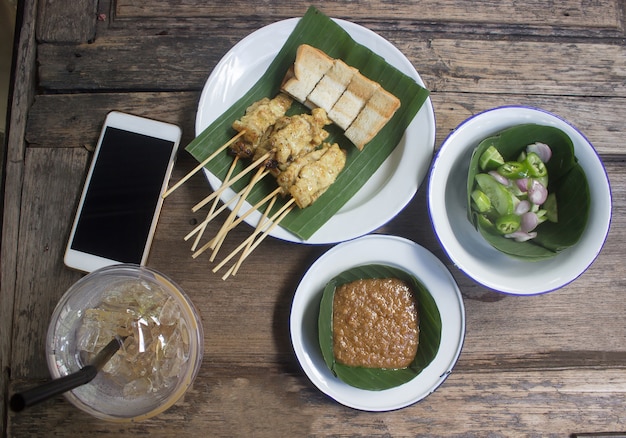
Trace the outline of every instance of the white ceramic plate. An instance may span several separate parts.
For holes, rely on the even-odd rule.
[[[291,242],[315,244],[327,244],[348,240],[368,233],[383,225],[398,214],[413,197],[426,175],[432,159],[435,137],[435,119],[431,100],[428,98],[407,129],[399,145],[355,196],[309,239],[304,241],[278,225],[270,235]],[[201,132],[250,89],[270,64],[289,36],[299,19],[294,18],[271,24],[254,32],[234,46],[220,61],[207,80],[200,99],[196,122],[196,134]],[[423,86],[423,82],[409,60],[389,42],[368,29],[347,21],[334,20],[341,26],[358,42],[384,57],[386,61]],[[220,187],[221,181],[205,169],[209,182],[214,190]],[[257,212],[253,212],[244,221],[255,227],[262,215]],[[235,196],[234,190],[226,190],[221,199],[225,202]],[[241,215],[252,207],[247,203],[241,208]]]
[[[609,182],[604,166],[592,145],[583,134],[567,122],[555,115],[539,109],[519,106],[509,106],[492,109],[470,118],[464,122],[445,140],[434,161],[430,176],[428,199],[430,216],[436,233],[444,249],[456,266],[476,281],[493,290],[518,295],[529,295],[549,292],[564,286],[577,278],[588,268],[598,255],[606,239],[610,224],[612,204]],[[579,242],[550,259],[539,262],[524,261],[507,256],[489,245],[467,219],[466,190],[468,170],[472,152],[482,140],[507,128],[524,123],[530,123],[552,126],[564,131],[572,140],[576,156],[586,175],[591,195],[591,206],[588,224]]]
[[[464,306],[458,286],[445,266],[432,254],[422,247],[404,238],[372,234],[337,245],[323,255],[310,267],[297,288],[292,305],[290,321],[291,340],[297,357],[305,373],[317,388],[340,403],[353,408],[368,411],[387,411],[402,408],[421,400],[436,390],[450,373],[460,354],[465,334],[465,315]],[[335,377],[324,361],[319,345],[317,324],[320,302],[326,283],[342,272],[355,266],[368,264],[382,264],[398,268],[410,273],[420,280],[432,295],[440,312],[442,323],[441,345],[435,358],[421,373],[412,380],[398,387],[380,391],[370,391],[352,387]]]

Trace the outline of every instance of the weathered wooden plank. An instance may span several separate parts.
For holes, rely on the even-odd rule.
[[[513,0],[487,0],[470,3],[458,0],[422,0],[418,2],[406,0],[394,3],[392,7],[382,2],[350,2],[326,3],[319,7],[328,16],[356,20],[408,20],[420,22],[447,21],[462,23],[485,23],[516,24],[526,26],[552,26],[590,28],[622,29],[621,8],[617,0],[603,0],[591,2],[580,0],[566,0],[558,2],[547,2],[540,0],[525,1],[521,3]],[[117,19],[156,17],[223,17],[240,16],[242,10],[253,16],[291,17],[301,16],[309,6],[309,2],[288,1],[258,2],[254,3],[235,1],[227,4],[219,2],[205,3],[199,5],[193,2],[182,2],[174,9],[168,0],[149,1],[117,0],[115,11]]]
[[[583,39],[595,41],[617,42],[624,37],[624,29],[585,27],[562,27],[550,25],[532,26],[523,24],[479,23],[448,21],[426,21],[391,19],[383,21],[375,19],[359,19],[332,16],[335,18],[342,18],[365,27],[392,41],[398,41],[391,35],[420,35],[425,39],[435,36],[444,36],[461,35],[474,38],[520,38],[529,39],[546,38],[551,41],[560,40],[568,40],[579,41]],[[229,29],[236,37],[233,43],[259,28],[290,17],[260,15],[251,16],[242,21],[239,17],[228,18],[220,17],[180,17],[169,21],[161,17],[142,17],[123,19],[117,19],[100,14],[100,20],[97,24],[97,38],[132,35],[139,36],[171,35],[188,36],[219,34],[225,29]]]
[[[209,73],[226,51],[220,48],[230,46],[230,41],[216,35],[214,43],[210,45],[198,38],[160,36],[156,37],[118,37],[107,39],[99,39],[91,44],[65,45],[41,44],[39,47],[40,73],[40,85],[47,89],[55,90],[130,90],[134,91],[199,90],[203,85]]]
[[[50,0],[43,0],[39,2],[37,30],[37,37],[39,41],[52,42],[87,42],[93,40],[95,36],[96,24],[96,20],[97,0],[73,0],[69,3]]]
[[[433,92],[431,94],[437,122],[436,145],[440,146],[447,136],[461,123],[468,118],[481,112],[494,108],[510,105],[524,105],[542,109],[553,113],[566,120],[582,132],[594,146],[598,153],[605,155],[612,155],[623,154],[626,150],[622,139],[625,134],[622,121],[626,119],[626,103],[622,97],[583,97],[530,95],[491,94],[448,92]]]
[[[437,39],[429,41],[423,46],[414,44],[401,48],[407,57],[412,60],[431,90],[442,91],[498,93],[574,96],[615,96],[624,97],[626,93],[626,46],[588,43],[556,44],[545,42],[519,41],[492,41]],[[599,80],[590,81],[591,77]]]
[[[28,148],[25,157],[24,186],[22,199],[18,246],[30,250],[17,252],[13,340],[14,345],[29,345],[31,348],[14,348],[11,363],[12,378],[27,375],[39,378],[48,376],[45,354],[45,338],[51,314],[57,301],[71,284],[82,275],[63,267],[63,255],[78,198],[86,172],[88,152],[77,148],[57,149],[46,148],[36,149]],[[65,184],[57,184],[62,178]]]
[[[527,41],[464,40],[441,38],[426,40],[419,38],[414,41],[407,34],[397,46],[413,63],[431,91],[490,93],[499,94],[626,97],[626,45],[581,42],[569,44]],[[92,44],[66,45],[42,44],[39,48],[39,68],[40,86],[50,90],[198,90],[202,88],[209,73],[219,60],[219,55],[230,48],[227,37],[216,36],[216,40],[225,43],[208,46],[202,39],[192,37],[162,36],[158,37],[113,37],[99,40]]]
[[[443,437],[458,436],[527,436],[560,437],[591,431],[620,431],[624,429],[623,418],[626,382],[623,370],[604,372],[589,368],[575,370],[490,372],[467,372],[455,370],[437,391],[417,404],[392,412],[372,413],[353,410],[339,404],[317,391],[301,373],[277,368],[269,371],[252,367],[223,368],[213,367],[209,361],[204,363],[200,373],[201,386],[196,384],[183,401],[158,417],[144,422],[127,424],[105,423],[86,416],[61,398],[54,400],[48,408],[37,406],[19,415],[10,415],[10,436],[44,436],[54,428],[56,436],[81,436],[97,429],[102,436],[130,436],[148,434],[153,437],[171,437],[171,425],[176,424],[177,434],[195,435],[198,430],[210,430],[213,437],[229,437],[235,435],[268,437],[273,436],[391,436],[398,437],[421,436]]]
[[[168,121],[182,126],[184,135],[182,143],[186,144],[195,134],[194,124],[200,92],[161,93],[93,93],[62,95],[38,95],[29,114],[27,140],[31,147],[73,147],[94,146],[105,114],[114,109]],[[431,96],[436,116],[436,148],[440,146],[447,136],[464,120],[482,111],[505,105],[528,105],[556,113],[581,130],[602,155],[624,154],[625,148],[623,140],[626,136],[626,126],[622,123],[626,118],[626,103],[621,97],[574,97],[444,92],[433,92]]]
[[[29,109],[35,92],[35,73],[36,45],[34,28],[36,21],[36,0],[22,2],[21,9],[22,22],[16,24],[22,28],[16,43],[14,66],[14,83],[12,100],[9,104],[11,116],[7,129],[7,150],[3,152],[4,157],[2,171],[3,182],[1,199],[3,203],[0,212],[2,216],[2,229],[0,251],[0,334],[0,390],[4,396],[0,400],[0,432],[4,434],[6,428],[5,403],[9,377],[13,337],[13,317],[14,295],[17,272],[16,262],[19,250],[18,235],[22,194],[21,190],[24,177],[24,161],[25,147],[24,136]]]
[[[126,112],[175,124],[183,129],[183,138],[181,142],[185,144],[193,138],[195,131],[195,117],[199,96],[198,92],[147,93],[112,93],[53,95],[41,95],[37,96],[29,115],[26,139],[30,147],[79,147],[94,148],[107,113],[113,110]]]

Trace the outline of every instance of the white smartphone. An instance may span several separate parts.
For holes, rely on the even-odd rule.
[[[167,187],[181,136],[181,129],[176,125],[114,111],[107,114],[91,163],[70,235],[64,258],[64,262],[68,267],[87,272],[106,266],[123,263],[145,264],[163,201],[162,194]]]

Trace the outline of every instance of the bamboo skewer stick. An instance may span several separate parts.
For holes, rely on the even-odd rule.
[[[290,206],[275,220],[269,226],[254,243],[250,244],[251,242],[248,244],[242,255],[237,263],[232,266],[229,270],[222,278],[224,281],[230,275],[235,275],[243,262],[269,234],[275,227],[279,225],[282,220],[293,210],[294,206]]]
[[[234,158],[232,163],[224,179],[223,183],[227,183],[230,179],[234,170],[235,169],[240,157],[237,154]],[[219,198],[215,198],[209,211],[208,215],[212,215],[215,210],[219,202]]]
[[[248,242],[255,239],[259,232],[256,231],[244,241],[219,264],[213,269],[214,273],[218,271],[231,259],[245,247],[247,246]],[[296,201],[292,198],[284,204],[270,219],[270,221],[275,222],[278,217],[288,208]]]
[[[232,224],[231,227],[234,227],[238,225],[243,221],[251,214],[262,207],[266,203],[271,199],[275,199],[276,196],[280,193],[281,189],[277,188],[276,190],[269,194],[242,215],[237,218]],[[192,256],[192,258],[196,258],[205,251],[213,246],[215,238],[213,238],[202,247],[195,252]],[[232,198],[229,202],[230,203],[236,199]]]
[[[255,233],[258,233],[265,225],[268,216],[275,203],[277,197],[272,197],[271,201],[263,213],[257,224],[255,228]],[[230,274],[235,275],[238,269],[238,265],[235,269],[235,265],[228,271],[226,275],[227,278]],[[244,254],[251,247],[253,242],[249,241],[245,249],[244,250]]]
[[[194,229],[187,234],[184,238],[185,241],[189,240],[192,236],[201,231],[208,225],[208,223],[216,217],[237,200],[240,195],[246,190],[245,186],[237,195],[233,197],[223,204],[216,210],[212,214],[208,215],[206,219],[201,223],[197,225]]]
[[[248,195],[259,180],[269,173],[267,169],[260,167],[246,188],[244,192],[239,198],[238,202],[235,206],[217,234],[212,247],[211,248],[213,251],[209,261],[213,262],[221,246],[225,239],[227,234],[233,227],[231,226]]]
[[[179,181],[170,188],[163,193],[162,197],[165,198],[178,188],[192,176],[200,170],[220,153],[223,151],[245,133],[245,130],[238,133],[227,142],[215,151],[212,154],[199,164],[190,172],[186,175]]]
[[[200,228],[198,229],[198,233],[191,248],[192,252],[196,249],[211,219],[216,216],[214,213],[219,202],[219,198],[216,197],[213,201],[212,205],[207,215],[207,219],[202,223]],[[230,179],[239,159],[238,154],[234,159],[225,177],[224,182],[228,181]]]
[[[256,204],[250,209],[236,219],[233,223],[231,229],[238,225],[248,217],[252,213],[257,210],[268,201],[271,199],[275,200],[276,196],[279,195],[282,190],[281,188],[277,188]]]
[[[224,281],[228,276],[232,275],[232,276],[236,275],[240,267],[243,262],[248,256],[258,245],[266,236],[270,232],[274,229],[293,208],[293,206],[288,207],[276,220],[264,234],[254,243],[251,240],[247,245],[237,263],[232,266],[228,271],[223,278]],[[269,206],[264,213],[264,214],[256,228],[256,233],[260,232],[265,226],[267,222],[267,217],[272,207],[273,206]]]
[[[216,197],[221,195],[223,191],[224,191],[252,170],[260,165],[265,160],[271,156],[269,152],[252,163],[231,179],[229,180],[227,184],[223,184],[215,191],[199,203],[195,205],[192,209],[193,213],[197,211],[208,203]]]

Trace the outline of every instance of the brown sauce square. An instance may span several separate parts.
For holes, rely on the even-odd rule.
[[[385,279],[363,279],[339,286],[335,291],[333,302],[333,350],[336,361],[347,366],[374,368],[399,369],[408,367],[415,358],[419,339],[419,318],[417,304],[414,292],[408,284],[401,280],[393,278]]]

